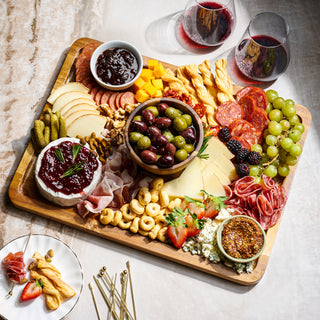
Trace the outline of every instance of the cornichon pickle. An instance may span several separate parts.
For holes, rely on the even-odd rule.
[[[51,117],[49,113],[45,113],[43,119],[43,120],[45,124],[45,126],[50,126],[51,124]]]
[[[62,115],[59,119],[59,138],[65,137],[67,136],[67,132],[66,121],[64,117]]]
[[[45,144],[48,145],[50,142],[50,128],[49,126],[45,126],[44,133]]]
[[[61,112],[60,111],[56,111],[55,114],[59,119],[61,116]]]
[[[43,121],[39,120],[35,120],[34,123],[34,128],[35,138],[37,145],[41,148],[45,147],[44,131],[45,126]]]
[[[51,117],[51,141],[57,140],[59,137],[59,120],[56,114],[52,114]]]

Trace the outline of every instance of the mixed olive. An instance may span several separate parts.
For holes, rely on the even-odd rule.
[[[191,115],[171,106],[166,103],[160,103],[156,106],[150,106],[142,110],[141,114],[135,116],[130,124],[129,140],[136,153],[140,156],[141,160],[148,164],[156,164],[161,167],[169,167],[175,164],[183,161],[187,159],[189,155],[193,152],[197,138]]]

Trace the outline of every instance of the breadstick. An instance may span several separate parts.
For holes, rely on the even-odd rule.
[[[227,60],[225,59],[220,59],[216,61],[215,66],[216,66],[215,73],[215,82],[218,88],[222,93],[218,92],[217,96],[219,101],[222,103],[226,101],[235,101],[234,97],[233,96],[233,85],[231,80],[226,69],[227,65]]]

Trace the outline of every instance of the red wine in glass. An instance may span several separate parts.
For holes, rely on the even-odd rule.
[[[183,22],[183,28],[188,37],[193,41],[198,44],[206,46],[216,46],[224,42],[228,38],[232,31],[234,26],[234,5],[233,1],[228,1],[227,5],[221,4],[216,2],[206,1],[200,2],[202,1],[191,0],[187,5],[184,13]]]
[[[252,79],[257,80],[270,81],[275,79],[286,70],[289,61],[289,57],[285,48],[279,41],[269,36],[261,35],[256,35],[251,38],[243,39],[236,49],[235,59],[238,67],[243,74]]]

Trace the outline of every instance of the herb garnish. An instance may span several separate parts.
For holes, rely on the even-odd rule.
[[[225,196],[214,197],[216,196],[211,195],[204,190],[201,190],[202,194],[203,192],[206,197],[205,202],[206,203],[211,202],[215,204],[216,210],[219,211],[228,206],[223,202],[229,198]]]
[[[55,148],[54,152],[59,161],[62,161],[60,162],[65,163],[65,161],[64,157],[60,148],[56,149]]]
[[[83,169],[82,164],[87,160],[83,160],[83,161],[79,163],[75,163],[64,172],[61,176],[61,178],[68,177],[73,175],[77,173]]]
[[[178,226],[182,225],[186,226],[186,222],[185,217],[189,212],[189,211],[187,208],[184,212],[181,208],[177,207],[175,208],[173,208],[172,213],[169,213],[165,218],[167,225],[172,226]]]
[[[194,200],[187,196],[184,196],[185,200],[190,203],[194,203],[199,207],[205,208],[205,204],[202,202],[198,200]]]
[[[72,155],[73,163],[77,157],[82,146],[79,144],[73,144],[72,149]]]
[[[204,124],[203,123],[204,135],[203,142],[197,156],[202,159],[208,160],[207,159],[209,158],[209,154],[204,154],[204,152],[208,146],[208,142],[212,137],[217,135],[219,131],[219,126],[211,126]]]

